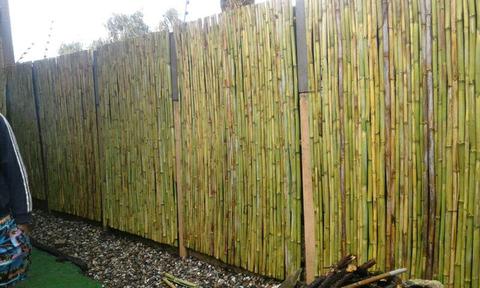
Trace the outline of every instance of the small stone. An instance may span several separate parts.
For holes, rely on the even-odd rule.
[[[66,240],[64,239],[57,239],[54,241],[54,245],[57,246],[61,246],[66,244]]]
[[[413,288],[444,288],[444,285],[438,281],[431,280],[413,279],[405,282],[404,287]]]
[[[163,287],[160,280],[163,272],[168,272],[176,276],[204,287],[234,287],[238,288],[243,287],[265,288],[274,287],[278,282],[258,276],[249,276],[211,265],[191,257],[183,260],[156,246],[152,247],[141,243],[132,239],[109,232],[104,232],[101,227],[84,222],[68,220],[40,211],[34,211],[33,220],[36,228],[32,232],[32,237],[40,243],[53,245],[64,254],[79,258],[90,265],[86,275],[100,281],[104,287],[133,287],[137,288]],[[56,240],[65,240],[65,245],[60,241],[55,244]]]

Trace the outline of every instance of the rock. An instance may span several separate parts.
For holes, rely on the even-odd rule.
[[[54,241],[54,245],[57,246],[62,246],[66,244],[66,240],[64,239],[57,239]]]
[[[411,280],[409,280],[404,283],[404,287],[409,288],[444,288],[444,285],[438,281],[431,280],[413,279]]]
[[[112,288],[121,287],[149,288],[162,287],[161,277],[162,271],[181,276],[181,278],[198,284],[202,287],[217,287],[221,288],[242,287],[268,288],[272,287],[279,282],[258,276],[246,275],[211,265],[193,258],[180,259],[176,256],[156,246],[151,246],[127,237],[103,231],[102,226],[76,220],[70,220],[40,211],[34,211],[33,219],[35,227],[32,231],[32,237],[40,243],[53,245],[63,253],[76,257],[89,264],[88,276],[98,280],[106,287]],[[64,239],[68,239],[63,246]]]

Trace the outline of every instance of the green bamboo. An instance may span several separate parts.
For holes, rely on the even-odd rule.
[[[85,51],[54,59],[41,60],[34,63],[38,96],[40,125],[41,129],[46,172],[45,174],[48,180],[48,191],[49,209],[64,212],[94,220],[100,220],[101,213],[101,199],[98,151],[94,89],[92,69],[93,62],[90,54]]]
[[[407,266],[410,277],[435,277],[450,287],[479,287],[480,281],[480,118],[480,24],[475,0],[395,0],[391,1],[307,0],[305,9],[307,29],[308,92],[312,179],[315,219],[316,271],[321,274],[347,252],[357,254],[360,261],[375,257],[381,269]],[[180,98],[182,186],[185,190],[184,209],[186,247],[217,258],[224,262],[275,278],[281,278],[300,267],[302,256],[302,217],[300,137],[293,8],[288,1],[273,1],[236,10],[176,27],[174,34],[178,49]],[[92,56],[86,52],[34,62],[42,144],[35,126],[31,62],[6,68],[0,77],[7,75],[11,100],[9,113],[26,160],[33,186],[44,187],[41,170],[47,175],[49,204],[52,209],[98,220],[102,214],[105,225],[172,245],[177,245],[177,203],[175,198],[174,141],[168,37],[164,32],[99,47],[97,53],[97,100],[93,90]],[[46,164],[42,167],[39,147],[43,148]],[[0,94],[0,111],[5,100]]]
[[[456,64],[461,58],[459,51],[468,51],[470,56],[477,48],[464,36],[467,30],[475,31],[462,18],[476,24],[469,1],[463,2],[462,15],[456,12],[453,23],[450,11],[451,5],[435,2],[397,0],[380,3],[376,1],[339,2],[327,1],[308,1],[307,10],[310,88],[316,96],[311,109],[314,193],[317,217],[318,272],[332,264],[332,259],[339,249],[332,241],[339,243],[341,228],[335,225],[347,221],[347,247],[361,257],[380,257],[382,267],[408,266],[412,276],[422,277],[432,272],[441,277],[436,271],[442,270],[460,285],[474,265],[474,258],[468,259],[468,251],[473,251],[475,207],[467,204],[467,198],[475,199],[469,190],[476,185],[470,177],[475,166],[470,160],[474,155],[473,144],[466,141],[475,130],[468,115],[468,101],[475,102],[471,96],[457,102],[453,95],[472,95],[474,90],[473,75],[473,68]],[[354,175],[346,177],[347,204],[344,219],[337,218],[342,212],[340,194],[342,182],[335,172],[341,162],[339,136],[345,133],[345,167],[352,167]],[[341,127],[338,116],[342,104],[337,101],[340,91],[335,88],[339,80],[337,60],[340,56],[343,60],[340,75],[350,81],[343,81],[345,113]],[[335,54],[340,50],[338,38],[344,36],[351,41],[342,41],[342,45],[351,45],[352,56]],[[451,109],[447,110],[443,97],[449,96]],[[340,14],[331,8],[337,4],[344,8]],[[429,90],[434,95],[431,105],[426,95]],[[452,262],[443,256],[447,252],[456,258]],[[453,113],[448,121],[446,111]],[[334,17],[341,20],[336,26]],[[466,45],[455,47],[460,41]],[[349,141],[355,142],[349,150]],[[447,16],[448,24],[441,20]],[[460,244],[459,237],[467,241]],[[457,26],[452,35],[452,25]],[[460,225],[467,228],[462,233]],[[432,115],[429,107],[435,107]]]
[[[151,239],[161,243],[177,245],[177,210],[174,189],[174,152],[173,107],[171,96],[170,63],[168,33],[155,33],[147,36],[116,43],[102,47],[97,52],[98,95],[99,101],[99,134],[102,151],[101,155],[104,201],[103,209],[104,217],[104,225]]]
[[[32,62],[28,62],[4,68],[9,98],[8,115],[9,121],[16,138],[27,172],[30,190],[32,197],[41,200],[45,200],[45,181],[43,173],[43,168],[38,125],[34,95],[32,73]]]
[[[185,168],[184,186],[186,191],[185,211],[186,215],[187,247],[215,257],[225,262],[280,279],[300,266],[300,207],[299,126],[295,72],[295,63],[292,6],[287,2],[279,1],[244,8],[192,23],[180,28],[178,39],[180,71],[183,143],[182,162]],[[204,211],[200,216],[197,211]]]

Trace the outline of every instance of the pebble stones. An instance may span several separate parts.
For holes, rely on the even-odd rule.
[[[165,287],[161,280],[161,272],[167,272],[178,277],[205,287],[276,287],[278,282],[260,277],[238,273],[214,266],[190,257],[183,260],[159,247],[142,243],[126,237],[103,232],[101,227],[85,222],[66,219],[40,211],[35,211],[32,237],[37,241],[48,246],[53,244],[55,248],[68,255],[79,258],[87,263],[88,267],[87,275],[102,282],[105,287]]]

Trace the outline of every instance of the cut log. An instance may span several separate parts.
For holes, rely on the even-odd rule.
[[[341,259],[336,265],[332,266],[327,274],[324,278],[323,280],[319,278],[313,282],[307,287],[310,288],[322,288],[329,287],[334,283],[340,279],[347,273],[346,270],[349,265],[356,259],[356,256],[349,254]],[[322,281],[317,281],[317,280],[321,280]]]
[[[332,288],[338,288],[353,280],[355,276],[367,276],[368,274],[368,270],[376,264],[376,261],[372,259],[363,264],[356,268],[358,269],[352,273],[349,273],[333,285],[332,284]]]

